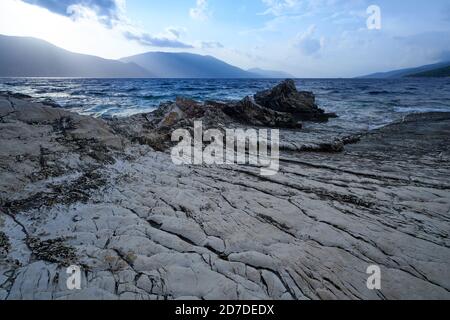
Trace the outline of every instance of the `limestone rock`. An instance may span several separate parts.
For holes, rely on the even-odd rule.
[[[449,159],[450,114],[421,115],[349,140],[334,132],[307,126],[302,130],[281,130],[281,140],[292,148],[282,149],[279,175],[262,177],[258,169],[250,166],[175,166],[167,152],[159,152],[135,139],[151,134],[163,134],[162,121],[167,110],[108,122],[81,116],[9,96],[0,96],[0,287],[0,299],[276,299],[450,299],[450,247],[448,223],[450,210]],[[184,115],[191,115],[191,120],[211,112],[223,121],[234,120],[212,104],[206,110],[189,101],[178,101],[177,106],[184,117],[171,117],[169,126],[186,125]],[[305,140],[311,146],[335,140],[352,141],[339,153],[306,152],[301,150]],[[71,262],[82,268],[81,290],[68,290],[66,267]],[[381,266],[383,288],[379,291],[368,290],[366,269],[371,265]],[[97,147],[102,157],[91,154]],[[166,109],[174,112],[174,104],[168,104]]]

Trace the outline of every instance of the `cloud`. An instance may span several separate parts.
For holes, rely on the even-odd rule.
[[[175,37],[176,39],[180,38],[181,34],[186,31],[185,30],[184,28],[171,27],[167,27],[169,28],[166,28],[166,34],[170,37]]]
[[[196,7],[190,9],[189,12],[191,18],[195,20],[203,21],[208,20],[211,14],[208,8],[208,4],[207,0],[196,0]]]
[[[259,15],[266,15],[278,17],[297,16],[305,17],[319,15],[323,18],[332,20],[339,16],[346,19],[355,18],[355,15],[360,15],[361,10],[365,11],[367,7],[363,4],[364,0],[288,0],[261,0],[267,9]],[[358,13],[354,11],[355,6],[359,9]]]
[[[285,28],[291,29],[297,25],[301,24],[306,21],[317,23],[347,25],[360,23],[365,25],[366,18],[365,13],[366,7],[362,6],[363,10],[361,8],[361,2],[366,0],[287,0],[260,0],[267,9],[258,15],[267,17],[263,27],[245,31],[246,33],[261,32],[277,32]],[[355,11],[355,3],[357,5]]]
[[[204,49],[219,49],[224,48],[224,45],[222,43],[215,41],[205,41],[201,43],[201,48]]]
[[[95,14],[99,21],[111,27],[114,23],[120,20],[125,6],[125,0],[21,0],[27,3],[45,8],[51,12],[70,17],[79,16],[85,17],[87,13],[95,13]]]
[[[164,33],[157,35],[153,35],[143,31],[133,25],[126,17],[126,0],[21,0],[27,3],[45,8],[51,12],[68,17],[76,21],[82,20],[97,21],[109,28],[120,30],[125,38],[129,40],[136,41],[142,45],[154,47],[175,48],[193,48],[193,46],[182,42],[180,38],[182,30],[175,28],[167,28]]]
[[[318,39],[314,37],[315,31],[316,31],[316,27],[315,25],[311,25],[303,34],[299,34],[297,37],[295,46],[301,49],[302,53],[308,56],[313,56],[318,54],[319,53],[323,46],[323,39]]]
[[[428,60],[433,61],[446,61],[450,60],[450,43],[447,41],[443,41],[443,39],[450,39],[450,32],[444,31],[437,31],[435,32],[428,32],[405,36],[400,36],[394,37],[394,40],[400,43],[404,47],[411,51],[416,53],[418,55],[426,56]]]
[[[126,38],[130,40],[137,41],[141,44],[147,46],[159,47],[174,48],[190,49],[194,48],[192,45],[181,42],[179,39],[184,29],[170,27],[166,29],[164,33],[155,36],[147,33],[132,30],[128,30],[123,33]]]
[[[263,4],[267,6],[267,10],[262,13],[262,15],[268,15],[281,16],[293,11],[297,11],[302,5],[302,1],[298,0],[262,0]]]
[[[433,57],[436,61],[440,61],[445,62],[450,61],[450,50],[445,50],[445,49],[440,52],[436,53],[434,57]]]

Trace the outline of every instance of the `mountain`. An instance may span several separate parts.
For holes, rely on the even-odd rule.
[[[408,77],[435,77],[435,78],[439,77],[443,78],[444,77],[450,77],[450,64],[449,66],[441,68],[435,69],[428,71],[412,74],[408,75]]]
[[[291,78],[295,78],[294,76],[288,73],[282,71],[266,70],[258,68],[254,68],[247,70],[249,72],[261,76],[259,77],[268,78],[284,79]]]
[[[45,41],[34,38],[22,37],[15,37],[0,35],[0,77],[63,77],[128,78],[151,77],[151,73],[139,66],[129,63],[129,64],[114,60],[108,60],[93,56],[73,53],[53,45]]]
[[[376,73],[360,77],[361,78],[371,79],[394,78],[410,77],[412,75],[424,73],[443,68],[450,67],[450,61],[442,62],[434,64],[425,65],[420,67],[404,69],[396,70],[393,71]]]
[[[195,54],[187,53],[148,52],[143,54],[133,56],[120,59],[121,62],[134,63],[152,72],[156,78],[260,78],[260,76],[231,65],[224,62],[211,56],[204,56]]]
[[[286,73],[255,68],[247,71],[231,65],[213,57],[187,53],[177,53],[151,52],[115,60],[109,60],[94,56],[70,52],[43,40],[27,37],[17,37],[0,35],[0,77],[69,77],[92,78],[292,78],[292,76]]]

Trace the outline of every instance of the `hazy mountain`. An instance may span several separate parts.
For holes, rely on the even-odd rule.
[[[0,35],[0,77],[69,77],[102,78],[293,78],[289,74],[282,72],[258,69],[257,68],[247,71],[231,65],[213,57],[187,53],[175,53],[151,52],[116,60],[109,60],[94,56],[75,53],[65,50],[40,39],[25,37],[16,37]]]
[[[13,37],[0,35],[0,77],[96,77],[100,78],[151,77],[151,73],[144,69],[134,64],[127,64],[119,61],[103,59],[98,57],[74,53],[65,50],[55,46],[45,41],[33,38],[23,37]]]
[[[449,66],[441,68],[431,70],[423,72],[407,75],[409,76],[407,77],[450,77],[450,64]]]
[[[256,74],[251,73],[226,63],[211,56],[204,56],[195,54],[185,53],[150,52],[120,59],[122,62],[132,62],[152,72],[158,78],[261,78]]]
[[[247,70],[248,72],[259,75],[260,77],[267,78],[287,79],[288,78],[295,78],[294,76],[288,73],[282,71],[266,70],[258,68],[254,68]]]
[[[443,68],[450,66],[450,62],[442,62],[434,64],[426,65],[420,67],[414,68],[403,69],[385,72],[376,73],[360,77],[361,78],[368,78],[366,79],[374,78],[372,79],[381,78],[397,78],[408,77],[413,75],[427,72]]]

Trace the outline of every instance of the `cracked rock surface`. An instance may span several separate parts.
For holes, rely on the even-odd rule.
[[[148,144],[139,142],[139,122],[129,119],[129,127],[75,114],[10,96],[0,96],[0,299],[434,299],[450,299],[450,163],[450,114],[419,115],[348,141],[338,152],[312,152],[328,150],[301,148],[300,141],[334,141],[331,132],[309,134],[307,130],[281,131],[291,148],[284,148],[280,162],[280,173],[271,177],[260,177],[258,168],[247,166],[175,166],[167,152],[158,152]],[[79,265],[82,271],[81,290],[68,290],[66,268],[70,265]],[[381,291],[367,289],[367,267],[377,264],[382,270]]]

